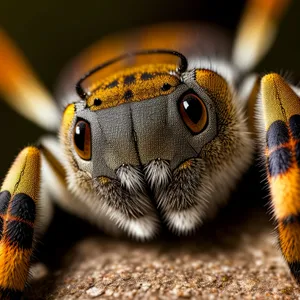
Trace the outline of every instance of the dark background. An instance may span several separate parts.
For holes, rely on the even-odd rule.
[[[202,20],[214,23],[226,28],[234,34],[245,0],[232,1],[214,0],[180,1],[168,0],[162,1],[158,0],[144,1],[109,1],[105,0],[83,1],[74,0],[60,1],[39,1],[35,0],[23,1],[12,1],[0,0],[0,24],[12,37],[23,51],[46,86],[53,92],[56,79],[64,64],[84,48],[105,35],[128,28],[136,28],[142,25],[160,22],[183,20]],[[300,21],[300,1],[294,1],[281,25],[277,40],[272,50],[257,69],[262,72],[271,71],[293,70],[296,74],[300,73],[300,61],[298,56],[300,52],[300,45],[298,36]],[[36,141],[43,131],[30,122],[22,118],[1,102],[0,107],[1,128],[0,169],[0,179],[2,179],[12,160],[23,147]]]
[[[158,0],[144,1],[139,0],[125,1],[114,1],[104,0],[82,1],[74,0],[60,1],[46,0],[42,1],[32,0],[25,1],[9,0],[0,0],[0,24],[12,37],[23,51],[37,73],[49,89],[53,91],[59,73],[66,63],[83,49],[104,35],[129,28],[136,28],[142,25],[167,21],[194,20],[208,21],[226,28],[234,35],[245,1],[203,0],[184,1],[168,0],[162,1]],[[280,27],[277,39],[272,50],[257,68],[258,72],[293,70],[296,75],[300,75],[300,44],[298,36],[300,23],[300,1],[294,0]],[[0,161],[0,180],[2,180],[13,159],[23,147],[35,142],[44,131],[15,113],[5,104],[0,101],[1,134]],[[49,267],[59,265],[58,256],[62,256],[57,248],[67,249],[68,240],[79,238],[79,230],[74,229],[74,219],[66,219],[64,214],[60,213],[57,219],[64,220],[64,226],[54,225],[38,250],[38,258],[48,262]],[[234,228],[240,228],[237,218],[244,220],[246,215],[240,213],[249,209],[244,206],[245,194],[253,203],[253,199],[260,198],[260,194],[254,191],[248,175],[238,187],[244,197],[238,197],[241,193],[237,192],[236,200],[231,207],[238,202],[240,207],[228,212],[223,213],[224,217],[218,225],[212,226],[208,223],[206,234],[202,240],[208,240],[213,236],[223,236],[228,227],[228,220],[232,222]],[[257,178],[254,185],[258,186],[261,178]],[[78,227],[82,232],[84,225],[79,223]],[[219,235],[217,228],[223,229]]]

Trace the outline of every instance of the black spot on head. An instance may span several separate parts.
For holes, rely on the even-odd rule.
[[[129,75],[125,77],[124,80],[124,84],[127,85],[134,83],[136,79],[135,76],[136,75]]]
[[[98,98],[95,98],[94,101],[94,105],[96,106],[100,106],[102,104],[102,100]]]
[[[170,90],[172,86],[168,83],[164,83],[161,89],[164,91],[166,91]]]
[[[289,119],[289,123],[293,138],[296,139],[300,139],[300,115],[294,115]]]
[[[6,214],[9,203],[11,196],[10,192],[8,191],[2,191],[0,194],[0,214]]]
[[[7,222],[6,233],[5,237],[10,244],[22,249],[29,249],[32,247],[33,235],[33,228],[29,225],[25,223],[14,220],[8,220]]]
[[[113,88],[117,86],[118,86],[118,80],[115,80],[111,82],[111,83],[106,86],[106,88],[111,89],[109,88]]]
[[[269,155],[268,162],[268,168],[270,176],[276,176],[280,174],[284,174],[287,171],[291,164],[291,156],[292,158],[291,151],[287,148],[281,148],[277,150],[276,150]]]
[[[150,73],[146,72],[144,73],[142,73],[141,78],[141,80],[146,80],[144,81],[149,80],[155,77],[154,76],[154,75]]]
[[[13,216],[18,217],[26,221],[33,222],[35,221],[36,213],[36,208],[35,203],[32,198],[25,194],[22,193],[16,194],[12,200],[9,213]]]
[[[127,101],[131,99],[131,97],[132,99],[134,95],[133,94],[132,90],[127,90],[124,95],[125,100]]]
[[[289,141],[289,137],[288,128],[286,124],[283,121],[279,120],[272,123],[267,132],[267,138],[266,136],[267,141],[267,145],[269,149],[274,148],[272,147],[277,147],[285,143],[288,143]]]

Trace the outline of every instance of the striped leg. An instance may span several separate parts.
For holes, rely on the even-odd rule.
[[[51,96],[39,80],[26,60],[22,53],[0,26],[0,93],[4,100],[18,112],[30,120],[43,127],[46,129],[55,130],[59,127],[59,112]]]
[[[26,147],[18,156],[8,173],[2,185],[0,196],[0,299],[19,299],[26,284],[30,265],[37,213],[37,207],[40,190],[40,176],[41,160],[39,148],[31,147]]]
[[[263,77],[261,84],[263,118],[264,122],[264,138],[266,142],[265,154],[267,166],[267,173],[270,189],[273,212],[278,225],[278,234],[280,247],[294,277],[300,284],[300,178],[300,101],[299,97],[289,85],[278,74],[270,74]]]
[[[241,71],[248,71],[254,68],[268,51],[272,45],[276,35],[277,28],[283,15],[291,0],[248,0],[246,3],[246,7],[239,26],[233,49],[233,62],[239,67]]]

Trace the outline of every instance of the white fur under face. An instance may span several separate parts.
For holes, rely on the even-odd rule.
[[[211,91],[209,86],[200,86],[195,80],[195,70],[190,70],[182,77],[187,87],[181,87],[179,91],[164,100],[160,100],[165,110],[171,114],[172,120],[156,125],[154,116],[149,122],[134,115],[143,111],[134,106],[128,110],[132,119],[128,125],[134,133],[133,143],[140,164],[124,161],[115,169],[110,169],[108,173],[99,174],[101,159],[88,162],[81,162],[72,148],[72,129],[68,138],[63,140],[63,145],[66,156],[69,187],[75,194],[77,198],[90,208],[90,214],[86,217],[101,225],[106,222],[111,222],[131,236],[140,239],[150,239],[159,232],[159,227],[164,223],[169,229],[178,234],[186,234],[200,226],[207,217],[211,217],[228,198],[237,181],[250,164],[252,156],[252,145],[243,110],[245,104],[238,99],[238,94],[234,86],[233,70],[225,63],[221,64],[218,73],[218,62],[204,60],[203,65],[204,71],[209,67],[216,79],[215,90]],[[192,135],[179,116],[177,105],[177,98],[191,89],[203,100],[208,111],[208,124],[200,134]],[[112,139],[111,145],[116,145],[118,129],[101,128],[108,131],[106,138]],[[145,156],[154,158],[146,163],[141,162],[141,151],[153,151]],[[151,117],[155,111],[155,100],[149,100],[146,108],[151,110]],[[169,132],[169,136],[164,139],[159,138],[154,145],[155,135],[161,135],[160,131]],[[174,163],[178,149],[188,149],[187,154],[180,152],[181,161]],[[88,111],[80,113],[83,104],[79,104],[78,111],[80,119],[89,115]],[[189,138],[185,141],[185,137],[176,140],[170,141],[170,136],[174,138],[183,133]],[[217,91],[223,83],[226,90],[223,95]],[[93,132],[95,125],[92,117],[88,117]],[[191,65],[201,69],[201,62],[193,62]],[[127,148],[123,149],[119,147],[117,151],[123,151],[122,156],[126,157]],[[170,123],[176,135],[167,131]],[[139,141],[143,138],[150,141],[148,145]],[[171,153],[166,157],[162,157],[160,153]],[[149,136],[141,136],[143,132],[148,132]],[[170,104],[175,103],[170,113]],[[176,145],[176,151],[172,150],[172,145]],[[92,142],[96,140],[95,135],[92,135]],[[115,116],[117,122],[120,114]],[[148,117],[144,112],[144,119]],[[109,114],[110,120],[114,117]],[[115,174],[110,177],[106,174]]]

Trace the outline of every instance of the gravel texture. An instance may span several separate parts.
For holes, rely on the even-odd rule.
[[[246,197],[237,196],[230,206],[223,209],[216,220],[208,223],[194,235],[189,237],[176,237],[165,231],[155,242],[141,243],[109,237],[73,217],[68,217],[62,212],[58,212],[55,225],[51,227],[43,242],[38,248],[37,255],[39,262],[34,264],[30,290],[25,294],[28,299],[217,299],[300,299],[300,290],[291,277],[278,249],[275,234],[266,212],[263,200],[251,204],[252,197],[257,197],[250,184]]]

